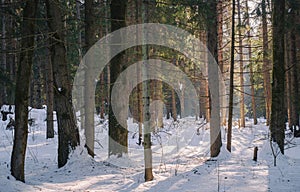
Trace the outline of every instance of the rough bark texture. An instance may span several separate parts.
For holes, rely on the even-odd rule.
[[[59,0],[47,0],[46,3],[47,7],[48,23],[50,29],[50,33],[52,33],[50,51],[51,49],[51,61],[53,70],[54,78],[54,90],[56,111],[58,126],[58,167],[64,166],[67,162],[70,151],[75,149],[79,144],[79,133],[76,121],[75,113],[72,105],[71,86],[70,82],[71,82],[69,71],[66,60],[66,49],[64,41],[65,40],[63,16],[62,12],[62,8],[61,4]]]
[[[120,120],[124,122],[118,122],[114,113],[112,110],[112,105],[123,105],[120,103],[115,104],[110,102],[109,111],[109,156],[114,155],[121,157],[123,154],[128,152],[128,133],[127,126],[125,127],[121,126],[127,124],[127,112],[128,110],[121,106],[120,107],[118,112],[123,119]],[[114,31],[126,26],[125,20],[127,1],[112,0],[110,10],[111,8],[111,31]],[[126,66],[123,60],[123,53],[120,53],[111,60],[110,65],[110,75],[112,86],[117,79],[120,73],[124,70]],[[112,49],[114,49],[114,46],[119,46],[122,41],[120,34],[113,39]],[[110,93],[112,93],[112,87],[111,85]],[[121,82],[124,83],[126,82]],[[126,102],[128,101],[123,101]]]
[[[253,64],[251,59],[252,59],[251,39],[251,28],[250,28],[247,33],[248,45],[248,51],[249,61],[250,75],[251,93],[251,104],[253,117],[254,123],[255,126],[257,123],[256,107],[255,94],[254,83]],[[246,5],[247,13],[250,14],[249,11],[248,1],[246,1]],[[246,23],[247,21],[247,26],[251,27],[250,26],[250,19],[248,16]]]
[[[88,154],[94,157],[94,121],[95,101],[94,84],[93,74],[94,69],[92,67],[88,67],[86,64],[85,73],[84,100],[84,116],[85,114],[84,121],[84,126],[86,142],[85,146],[88,150]],[[85,37],[86,45],[86,50],[93,46],[93,45],[96,41],[96,32],[95,19],[96,19],[95,15],[94,15],[96,11],[95,8],[94,0],[86,0],[85,3],[85,19],[86,23],[85,28],[86,33]],[[94,58],[86,58],[85,62],[92,62],[91,60]]]
[[[46,138],[54,138],[54,121],[53,117],[54,103],[54,97],[53,78],[53,72],[52,68],[51,57],[49,56],[48,62],[46,65],[46,74],[45,72],[46,78],[46,94],[47,112],[47,129]]]
[[[223,17],[223,0],[219,0],[218,2],[217,0],[217,10],[218,28],[218,63],[220,71],[223,75],[224,71],[224,65],[223,48],[223,25],[224,24]],[[221,86],[220,91],[222,97],[222,101],[220,105],[221,108],[223,108],[222,113],[221,120],[221,125],[224,126],[226,125],[226,111],[225,109],[227,104],[226,101],[225,96],[226,98],[226,90],[225,86]]]
[[[162,85],[162,81],[158,80],[153,80],[152,83],[153,83],[152,88],[152,98],[154,102],[154,114],[155,126],[158,128],[163,128],[163,100]],[[160,63],[156,63],[157,67],[160,71],[161,68],[161,64]]]
[[[270,74],[271,69],[270,64],[268,51],[269,52],[268,33],[267,19],[266,10],[266,4],[265,0],[262,0],[262,18],[263,26],[262,30],[263,34],[263,68],[264,72],[263,76],[264,82],[264,93],[266,109],[266,120],[267,120],[266,124],[269,125],[270,121],[271,105],[271,97],[272,99],[271,93]]]
[[[6,42],[6,30],[7,32],[6,26],[6,22],[7,18],[5,14],[3,14],[2,16],[1,23],[2,21],[1,40],[2,45],[1,47],[2,51],[1,56],[1,71],[6,72],[7,70],[7,56],[6,51],[7,53]],[[3,104],[7,104],[7,94],[6,85],[0,87],[0,108]],[[4,2],[6,1],[2,0],[2,4],[6,3]]]
[[[235,16],[235,0],[232,0],[232,16],[231,23],[232,21],[231,38],[231,55],[230,68],[230,72],[229,97],[229,106],[228,123],[227,142],[227,149],[230,153],[231,151],[231,146],[232,130],[232,126],[233,108],[233,92],[234,86],[233,82],[234,74],[234,52],[235,44],[234,46],[235,36],[235,24],[234,20]]]
[[[32,64],[34,45],[35,19],[37,10],[38,0],[28,1],[25,6],[23,14],[22,29],[21,28],[23,37],[21,41],[21,49],[22,49],[18,66],[15,101],[15,129],[13,149],[11,159],[11,174],[18,180],[25,182],[24,169],[26,149],[27,144],[28,130],[28,115],[29,93],[30,80]]]
[[[242,31],[241,12],[240,8],[241,10],[240,0],[237,0],[238,12],[238,30],[239,48],[239,59],[240,69],[239,67],[240,87],[239,91],[240,93],[240,117],[239,126],[241,127],[245,127],[245,107],[244,88],[244,74],[243,70],[244,66],[243,47],[243,42]]]
[[[175,92],[173,88],[171,88],[171,96],[172,110],[172,114],[171,112],[173,120],[176,121],[177,121],[177,116],[176,101],[176,97]]]
[[[272,17],[273,21],[272,20],[273,26],[273,71],[272,75],[273,79],[272,88],[272,100],[271,119],[270,123],[271,139],[278,144],[280,149],[281,153],[284,153],[284,142],[285,134],[284,136],[285,125],[285,121],[284,114],[285,116],[284,107],[284,95],[285,69],[284,64],[285,60],[284,49],[285,20],[285,0],[273,0],[273,13]]]
[[[297,24],[296,19],[297,15],[297,11],[300,5],[297,6],[296,0],[293,5],[288,5],[294,8],[288,13],[287,18],[288,26],[289,26],[285,35],[285,44],[286,48],[285,53],[286,59],[286,83],[287,103],[288,119],[289,127],[294,133],[295,137],[300,137],[299,130],[296,128],[299,127],[299,105],[298,101],[299,97],[299,89],[298,91],[299,78],[297,74],[298,70],[297,59],[297,46],[296,42],[297,30]]]
[[[149,81],[144,81],[143,83],[143,87],[144,109],[143,115],[144,119],[144,136],[143,140],[144,150],[144,162],[145,170],[144,177],[146,182],[148,181],[152,181],[154,177],[153,178],[152,165],[152,151],[151,147],[152,145],[151,140],[150,109],[150,96]],[[147,78],[148,80],[148,72],[147,61],[149,58],[149,45],[144,45],[142,48],[143,61],[145,61],[144,66],[142,68],[142,76]],[[143,2],[143,6],[142,4],[143,9],[142,16],[144,24],[149,22],[149,2]],[[144,35],[143,39],[147,39],[147,33],[144,33]]]
[[[212,100],[211,105],[211,111],[210,132],[210,145],[211,143],[210,149],[211,157],[216,157],[220,153],[220,149],[222,145],[221,137],[220,122],[220,104],[219,91],[219,87],[213,87],[210,89],[216,89],[218,94],[215,94],[211,95]],[[208,31],[207,34],[208,45],[208,49],[218,64],[218,50],[217,31],[217,20],[218,22],[217,15],[217,2],[214,0],[209,0],[208,2],[210,7],[207,24]],[[208,73],[210,78],[213,74],[213,69],[218,70],[216,66],[212,63],[209,63],[208,68]],[[211,85],[210,81],[212,81],[212,79],[208,79],[210,85]]]

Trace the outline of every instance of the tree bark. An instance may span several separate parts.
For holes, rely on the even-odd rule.
[[[231,36],[231,55],[230,68],[230,72],[229,97],[229,106],[228,123],[227,142],[227,149],[230,153],[231,151],[231,146],[232,130],[232,126],[233,108],[233,92],[234,86],[233,82],[234,74],[234,54],[235,44],[234,46],[235,38],[235,21],[234,23],[235,15],[235,0],[232,0],[232,16],[231,23],[232,21]]]
[[[84,120],[84,126],[86,143],[85,146],[87,148],[88,154],[94,157],[94,125],[95,103],[95,94],[93,89],[95,81],[92,76],[91,73],[92,75],[94,69],[90,67],[86,67],[85,69],[84,76],[85,81],[84,94]],[[96,41],[96,32],[95,19],[96,19],[95,15],[94,15],[96,11],[95,8],[94,0],[86,0],[85,3],[85,19],[86,23],[85,28],[86,33],[85,37],[86,45],[86,50],[93,46],[93,45]],[[92,62],[91,60],[94,58],[86,58],[85,62]]]
[[[144,136],[143,140],[144,150],[144,164],[145,168],[144,177],[146,182],[148,181],[152,181],[154,177],[153,178],[152,165],[152,150],[151,148],[152,144],[151,140],[150,109],[150,96],[149,81],[145,81],[144,80],[143,85],[144,110],[143,114],[144,120]],[[145,62],[143,67],[142,68],[142,76],[147,78],[144,79],[148,79],[148,74],[147,61],[149,58],[149,45],[144,45],[142,48],[143,61]],[[143,7],[142,12],[142,18],[144,23],[148,23],[149,21],[149,2],[143,2],[142,7]],[[147,41],[147,33],[144,33],[145,36],[141,39],[146,39]]]
[[[220,106],[219,87],[212,87],[210,88],[216,89],[218,94],[211,95],[211,99],[212,98],[214,102],[210,102],[211,104],[211,118],[212,116],[210,123],[210,145],[211,143],[210,149],[211,157],[216,157],[219,155],[221,146],[222,146],[221,136],[220,123]],[[207,30],[208,49],[216,61],[217,65],[218,63],[218,32],[217,28],[218,24],[217,11],[217,4],[216,0],[210,0],[208,1],[210,9],[208,17],[207,25],[208,31]],[[213,74],[213,70],[215,67],[218,71],[217,66],[214,66],[214,63],[209,63],[208,68],[208,74],[210,78]],[[209,84],[211,84],[210,81],[209,79]]]
[[[46,65],[46,88],[47,92],[46,94],[47,112],[47,129],[46,138],[54,138],[54,120],[53,116],[54,104],[54,94],[53,77],[53,73],[52,66],[50,53],[49,56],[47,56],[48,60],[48,62]],[[46,51],[49,53],[51,52]]]
[[[171,96],[172,110],[172,117],[174,121],[177,121],[177,116],[176,101],[176,97],[175,92],[173,88],[171,88]]]
[[[18,65],[15,99],[15,129],[13,149],[11,159],[11,173],[16,179],[25,183],[24,167],[28,133],[28,116],[29,92],[30,80],[32,64],[34,45],[35,21],[37,10],[38,0],[33,1],[28,1],[25,6],[23,14],[23,20],[22,24],[21,33],[24,36],[21,40],[21,50],[20,59]]]
[[[297,101],[299,97],[298,88],[298,81],[299,79],[297,73],[298,69],[297,60],[297,51],[296,40],[297,30],[295,26],[297,26],[296,20],[295,18],[297,17],[296,12],[296,8],[294,8],[288,13],[287,20],[290,24],[286,34],[285,37],[285,43],[286,62],[286,81],[287,79],[286,86],[287,100],[288,118],[289,128],[293,131],[295,136],[298,137],[298,133],[297,127],[299,127],[299,106],[298,101]]]
[[[4,72],[8,71],[7,70],[7,56],[6,51],[7,53],[6,42],[6,21],[7,19],[4,13],[2,16],[1,23],[2,21],[2,31],[1,29],[2,35],[2,48],[2,54],[1,67]],[[0,108],[3,104],[7,104],[7,93],[6,84],[5,86],[1,86],[0,91]],[[6,1],[2,0],[3,5],[5,2]]]
[[[51,61],[53,70],[54,78],[54,95],[56,110],[58,126],[58,167],[60,168],[66,164],[69,156],[70,151],[75,149],[79,144],[79,133],[76,121],[76,118],[72,103],[71,88],[71,81],[67,63],[66,58],[65,36],[64,31],[64,23],[63,21],[64,17],[62,13],[62,8],[61,4],[59,0],[46,0],[47,11],[48,19],[48,25],[50,29],[50,33],[52,33],[50,51],[51,49]]]
[[[262,0],[262,18],[263,28],[262,26],[263,34],[263,68],[264,72],[263,76],[264,82],[264,93],[266,109],[266,121],[267,119],[266,125],[269,125],[270,123],[271,103],[271,97],[272,99],[271,92],[271,88],[270,73],[271,69],[270,65],[269,56],[268,51],[269,53],[268,33],[267,20],[266,8],[266,4],[265,0]]]
[[[123,127],[122,125],[127,125],[127,115],[128,109],[124,109],[124,107],[120,106],[118,113],[119,113],[122,118],[120,121],[124,121],[119,123],[112,109],[113,102],[112,104],[110,100],[109,111],[109,156],[114,155],[120,157],[128,153],[128,133],[127,126]],[[111,31],[114,31],[126,26],[125,20],[127,1],[112,0],[110,9],[111,11]],[[110,65],[110,79],[112,84],[114,84],[124,68],[126,67],[123,58],[124,53],[120,53],[111,60]],[[119,35],[113,39],[113,44],[115,44],[111,46],[112,50],[115,46],[119,46],[122,42],[120,35]],[[111,96],[113,86],[110,86],[110,94]],[[120,105],[122,104],[119,103],[115,105]],[[125,81],[121,83],[126,83]],[[128,101],[123,101],[126,102]]]
[[[284,140],[285,136],[284,132],[285,128],[285,121],[284,114],[285,116],[284,107],[284,92],[285,72],[284,61],[285,63],[284,46],[285,22],[285,0],[273,0],[273,13],[272,17],[273,21],[272,20],[273,26],[273,70],[272,77],[273,81],[272,86],[272,100],[271,119],[270,123],[271,139],[278,144],[279,147],[282,154],[284,154]]]
[[[247,33],[248,47],[249,65],[250,71],[250,75],[251,93],[251,103],[252,111],[253,115],[254,125],[257,125],[256,105],[255,98],[254,80],[254,79],[252,58],[251,40],[251,34],[250,19],[248,15],[248,17],[246,21],[247,23],[248,28],[249,26],[250,28]],[[250,16],[249,10],[248,1],[246,1],[246,6],[247,12]]]
[[[240,80],[240,117],[239,126],[241,127],[245,127],[245,114],[244,89],[244,71],[243,73],[244,64],[243,59],[244,61],[243,52],[243,40],[241,28],[242,27],[241,16],[241,10],[240,0],[237,0],[238,12],[238,21],[239,29],[238,27],[239,45],[239,60],[240,66],[239,70],[240,70],[239,74]]]

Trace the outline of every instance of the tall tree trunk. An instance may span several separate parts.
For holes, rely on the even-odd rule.
[[[217,3],[217,9],[218,27],[218,63],[220,71],[222,74],[223,76],[224,71],[223,46],[223,6],[223,0],[219,0]],[[222,103],[220,105],[222,109],[222,115],[220,121],[221,121],[221,125],[224,126],[226,125],[226,114],[225,105],[226,105],[225,101],[226,93],[225,86],[221,86],[220,88],[221,96],[222,100],[221,98]]]
[[[199,116],[200,118],[204,118],[205,120],[206,112],[205,106],[206,100],[206,85],[207,83],[205,78],[201,72],[200,77],[200,83],[199,90],[200,88],[199,93],[200,96],[199,101],[200,105]]]
[[[47,11],[48,19],[48,24],[50,29],[50,33],[52,33],[51,44],[50,51],[51,49],[51,60],[54,77],[54,88],[56,112],[57,116],[58,128],[58,167],[60,168],[66,164],[69,156],[70,151],[75,149],[79,144],[79,133],[76,121],[76,118],[72,103],[71,88],[71,80],[67,63],[66,58],[66,53],[64,27],[64,23],[63,21],[64,17],[62,11],[62,6],[59,0],[46,0]]]
[[[145,170],[144,177],[146,182],[148,181],[152,181],[154,177],[153,178],[152,165],[152,150],[151,148],[152,144],[151,140],[150,109],[150,96],[149,81],[144,81],[143,84],[143,89],[144,107],[144,111],[143,115],[144,119],[144,139],[143,137],[144,145],[144,162]],[[142,73],[143,79],[148,79],[148,70],[147,66],[148,64],[147,60],[149,59],[149,45],[144,45],[142,48],[142,52],[144,64],[145,64],[142,68]],[[143,2],[142,7],[142,15],[143,23],[148,23],[149,21],[149,1],[145,2]],[[147,40],[147,31],[142,38],[142,39]]]
[[[241,10],[240,0],[237,0],[238,8],[238,21],[239,29],[238,27],[239,45],[239,57],[240,69],[239,67],[240,73],[239,72],[240,80],[240,117],[239,126],[241,127],[245,127],[245,112],[244,91],[244,74],[243,70],[244,66],[243,59],[244,61],[243,52],[243,40],[241,27],[242,27],[241,17],[241,13],[240,8]]]
[[[83,57],[82,48],[82,43],[81,26],[81,16],[80,9],[81,3],[80,1],[76,1],[76,16],[77,20],[78,40],[77,39],[78,45],[78,51],[79,61],[80,63]],[[84,103],[79,103],[80,117],[80,128],[83,129],[84,127]],[[84,89],[82,89],[82,95],[84,95]]]
[[[91,67],[87,67],[85,68],[84,77],[85,81],[84,94],[84,126],[86,142],[85,146],[88,150],[88,154],[94,157],[94,130],[95,98],[95,94],[93,89],[94,85],[94,81],[92,74],[94,69]],[[85,3],[85,19],[86,23],[85,28],[86,35],[85,36],[86,46],[86,50],[93,46],[93,45],[96,41],[96,32],[95,19],[96,19],[95,15],[94,15],[96,11],[95,8],[94,0],[86,0]],[[86,58],[85,62],[92,62],[91,59],[94,59],[89,57],[87,58]]]
[[[22,29],[21,27],[22,35],[24,36],[21,40],[21,50],[20,59],[18,65],[17,80],[16,84],[15,107],[15,129],[13,149],[11,159],[11,174],[18,180],[25,182],[24,167],[27,142],[28,132],[28,104],[30,79],[31,73],[33,54],[35,25],[35,21],[37,10],[38,0],[28,1],[25,6],[23,14]]]
[[[118,113],[120,113],[121,118],[119,123],[112,109],[113,103],[110,102],[109,109],[109,156],[114,155],[121,157],[124,153],[128,153],[128,133],[127,126],[123,127],[122,125],[127,125],[127,115],[128,109],[124,109],[124,107],[120,106]],[[126,26],[125,20],[127,1],[112,0],[110,9],[111,11],[111,31],[115,31],[122,28]],[[110,74],[111,82],[113,85],[116,81],[119,75],[126,66],[124,60],[123,62],[124,57],[124,53],[120,53],[111,60],[110,65]],[[114,46],[120,46],[122,40],[119,33],[113,40],[113,44],[110,48],[114,49]],[[111,96],[113,86],[110,86],[110,94]],[[119,103],[115,105],[122,105]],[[121,83],[126,83],[125,81]]]
[[[231,147],[232,131],[232,127],[233,109],[233,92],[234,86],[233,82],[234,74],[234,61],[235,37],[235,20],[234,22],[235,16],[235,0],[232,0],[232,16],[231,23],[232,21],[231,36],[231,55],[230,68],[230,72],[229,97],[229,106],[228,123],[227,142],[227,149],[230,153],[231,151]]]
[[[153,96],[152,98],[154,102],[154,116],[155,124],[157,127],[158,128],[163,128],[163,102],[162,85],[162,81],[158,80],[154,80],[152,81],[153,85],[151,91],[152,89]],[[157,69],[161,69],[161,63],[156,63],[157,67]]]
[[[138,111],[137,109],[138,114],[138,118],[139,134],[138,144],[141,145],[142,141],[143,133],[143,94],[143,85],[144,84],[140,83],[137,86],[137,99]],[[135,19],[136,23],[142,23],[141,11],[142,7],[141,1],[137,0],[135,0],[135,11],[136,9],[135,15]],[[140,82],[141,82],[142,78],[142,70],[138,64],[137,67],[137,82]],[[136,56],[138,60],[140,58],[141,48],[140,46],[136,46]],[[137,41],[141,41],[140,40],[140,37],[136,36]],[[138,30],[137,33],[135,34],[138,34]],[[139,42],[137,42],[138,45]]]
[[[215,94],[211,95],[213,102],[211,102],[211,110],[210,133],[210,145],[211,143],[210,149],[211,157],[216,157],[219,155],[221,146],[222,146],[221,136],[220,123],[220,101],[219,94]],[[218,27],[217,10],[217,4],[216,0],[209,0],[208,2],[210,9],[208,17],[207,26],[208,30],[207,35],[208,49],[218,64],[218,32],[217,25]],[[208,68],[208,74],[210,78],[213,74],[213,69],[216,68],[215,71],[218,71],[218,68],[213,63],[209,63]],[[219,93],[219,87],[213,87],[209,87],[217,90],[217,93]],[[212,85],[212,84],[209,79],[209,84]]]
[[[247,32],[248,48],[248,52],[249,60],[250,75],[251,93],[251,104],[253,116],[254,124],[255,126],[257,123],[256,106],[255,97],[254,80],[253,68],[252,57],[251,40],[251,31],[250,22],[250,18],[248,15],[246,22],[248,23],[246,23],[249,28]],[[249,10],[248,0],[247,2],[246,0],[246,4],[247,14],[250,15]]]
[[[277,143],[279,147],[282,154],[284,154],[284,142],[285,134],[284,136],[285,125],[285,121],[284,114],[285,116],[284,107],[284,95],[285,69],[284,64],[285,60],[284,49],[285,51],[284,45],[285,23],[285,0],[273,0],[273,13],[272,17],[273,21],[272,20],[273,26],[273,70],[272,77],[273,81],[272,86],[272,101],[271,118],[270,125],[271,137],[273,141]]]
[[[287,84],[287,90],[288,110],[289,128],[294,132],[295,137],[300,137],[299,130],[297,130],[297,127],[299,127],[299,111],[298,100],[299,96],[298,89],[298,81],[299,79],[297,73],[298,69],[297,60],[297,53],[296,38],[297,30],[295,26],[297,26],[296,19],[296,9],[298,8],[293,8],[295,9],[292,9],[287,18],[290,23],[290,27],[291,26],[286,34],[286,50],[285,50],[287,58],[286,60],[287,70],[286,68],[287,81],[286,86]]]
[[[47,89],[46,94],[47,112],[47,129],[46,138],[54,138],[54,120],[53,116],[54,104],[54,92],[53,77],[53,73],[51,59],[50,53],[47,49],[47,53],[50,55],[47,55],[47,59],[48,61],[46,65],[46,91]]]
[[[208,77],[203,75],[201,75],[200,84],[200,102],[201,106],[200,111],[202,111],[203,116],[208,124],[209,121],[210,122],[211,111],[210,110],[210,97],[208,81]],[[200,34],[200,39],[205,47],[206,45],[207,47],[207,32],[205,31],[201,31]],[[208,61],[207,53],[206,52],[203,56],[204,60],[204,63],[207,63]],[[205,66],[206,68],[209,66]]]
[[[265,0],[262,0],[262,18],[263,28],[262,26],[263,34],[263,68],[264,72],[263,76],[264,82],[264,93],[266,108],[266,120],[267,120],[266,124],[269,125],[270,121],[271,105],[271,97],[272,99],[271,93],[271,89],[270,72],[271,68],[270,66],[269,55],[268,34],[267,17],[266,8],[266,4]]]
[[[2,54],[1,67],[4,73],[5,72],[6,74],[7,68],[7,56],[6,51],[7,53],[6,42],[6,21],[7,19],[4,13],[2,16],[1,22],[2,21],[2,40]],[[7,95],[6,84],[5,86],[1,86],[0,91],[0,106],[1,108],[2,104],[7,104]],[[5,0],[2,0],[2,4],[5,4]]]
[[[171,88],[171,96],[172,110],[172,117],[174,121],[177,121],[177,116],[176,101],[176,97],[175,92],[173,88]]]

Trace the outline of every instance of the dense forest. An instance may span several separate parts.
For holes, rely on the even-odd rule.
[[[143,168],[143,181],[152,181],[156,179],[156,166],[157,146],[162,159],[169,158],[168,153],[177,155],[177,166],[180,161],[180,155],[190,147],[194,137],[207,131],[208,146],[205,154],[206,162],[222,162],[219,158],[228,153],[233,155],[239,146],[236,142],[243,142],[243,138],[237,138],[240,132],[250,129],[253,139],[262,127],[265,131],[265,140],[269,147],[272,165],[276,166],[289,148],[296,149],[295,155],[300,153],[300,118],[300,78],[300,0],[114,0],[28,0],[24,1],[8,0],[1,0],[0,5],[0,37],[1,41],[0,62],[0,95],[2,138],[11,139],[11,143],[1,143],[7,152],[3,155],[10,158],[6,168],[17,181],[25,182],[27,157],[30,152],[29,135],[42,133],[42,142],[54,142],[53,147],[56,167],[62,169],[72,160],[79,149],[83,151],[81,155],[96,162],[102,162],[107,166],[126,167],[124,161],[141,157]],[[257,154],[269,154],[254,143],[246,147],[251,149],[251,158],[257,163]],[[41,126],[37,117],[32,117],[33,111],[45,111]],[[194,146],[199,146],[205,141],[204,137]],[[160,166],[166,166],[166,161],[160,160]],[[296,191],[295,184],[287,191]],[[190,129],[183,134],[182,129]],[[10,137],[7,131],[13,132]],[[175,177],[178,171],[175,167]]]

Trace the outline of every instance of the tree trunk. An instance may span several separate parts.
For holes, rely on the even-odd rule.
[[[144,81],[143,83],[143,87],[144,109],[143,115],[144,119],[144,136],[143,140],[144,148],[144,162],[145,170],[144,177],[146,182],[148,181],[152,181],[154,177],[153,178],[152,165],[152,150],[151,148],[152,144],[151,140],[150,109],[150,96],[149,81]],[[147,66],[148,62],[147,61],[149,58],[149,45],[144,45],[142,48],[142,52],[144,64],[145,64],[142,68],[142,73],[143,79],[148,79],[148,70]],[[143,23],[148,23],[149,21],[149,6],[148,2],[143,2],[142,7],[142,15]],[[144,33],[144,37],[142,37],[142,39],[147,40],[147,33]]]
[[[152,81],[153,85],[153,93],[153,98],[152,96],[154,103],[154,113],[155,119],[154,117],[155,123],[155,124],[157,127],[158,128],[163,128],[163,100],[162,85],[162,81],[158,80],[154,80]],[[161,64],[159,63],[157,63],[157,69],[161,69]]]
[[[217,3],[217,9],[218,27],[218,63],[220,71],[222,74],[223,76],[224,71],[223,46],[223,6],[223,0],[219,0]],[[220,91],[222,95],[221,96],[222,99],[220,100],[222,101],[220,105],[222,109],[222,115],[220,121],[221,121],[221,125],[224,126],[226,125],[226,111],[225,109],[227,104],[226,103],[226,98],[225,100],[226,94],[225,86],[221,86]]]
[[[122,125],[127,125],[127,115],[128,109],[124,109],[124,107],[120,106],[118,113],[120,113],[121,118],[119,123],[112,109],[113,102],[112,104],[110,100],[109,111],[109,156],[114,155],[120,157],[128,153],[128,133],[127,126],[123,127]],[[111,11],[111,31],[114,31],[126,26],[125,20],[127,1],[112,0],[110,9]],[[114,84],[124,68],[126,67],[124,61],[123,62],[124,53],[120,53],[111,60],[110,65],[110,73],[111,83]],[[119,34],[113,40],[113,44],[110,48],[114,49],[114,46],[118,46],[123,42]],[[113,86],[110,86],[110,94],[111,96]],[[114,105],[122,105],[120,102]],[[126,98],[123,98],[125,103]],[[126,83],[125,81],[121,83]]]
[[[249,61],[250,75],[251,93],[251,103],[252,111],[253,115],[254,125],[257,125],[256,105],[255,98],[254,80],[254,79],[252,58],[251,40],[251,30],[250,23],[250,19],[248,16],[246,23],[247,21],[247,26],[250,27],[250,28],[247,33],[248,45],[248,51]],[[248,15],[250,14],[249,11],[248,1],[246,1],[246,7]]]
[[[296,13],[296,9],[292,9],[288,16],[287,17],[289,23],[290,21],[290,27],[287,32],[286,35],[285,41],[286,47],[285,54],[286,52],[286,64],[287,70],[286,68],[287,84],[286,82],[287,90],[287,95],[288,113],[289,127],[294,133],[296,137],[300,136],[296,133],[300,131],[296,128],[299,127],[299,110],[298,101],[297,101],[299,97],[298,88],[298,77],[297,73],[298,69],[297,62],[297,53],[296,38],[297,30],[295,26],[297,26],[297,24],[295,18],[297,17]]]
[[[279,147],[282,154],[284,154],[284,140],[285,136],[284,132],[285,128],[285,121],[284,114],[285,116],[284,107],[284,95],[285,69],[284,64],[285,60],[284,49],[285,51],[284,45],[285,23],[285,0],[273,0],[273,13],[272,17],[273,21],[272,20],[273,26],[273,70],[272,77],[273,81],[272,86],[272,101],[271,118],[270,125],[271,137],[273,141],[277,143]]]
[[[174,121],[177,121],[177,116],[176,101],[176,97],[175,92],[173,88],[171,88],[171,96],[172,110],[172,117]]]
[[[47,50],[47,53],[49,53],[49,56],[47,56],[48,60],[48,62],[46,65],[46,91],[47,89],[46,94],[47,112],[47,131],[46,138],[54,138],[54,120],[53,116],[54,104],[54,95],[53,76],[53,72],[52,68],[51,57],[49,52]]]
[[[211,148],[210,146],[211,157],[216,157],[219,155],[221,146],[222,146],[221,136],[220,123],[220,106],[219,87],[213,87],[211,88],[216,89],[218,94],[215,94],[211,95],[213,102],[211,102],[211,111],[210,132],[210,138]],[[218,64],[218,40],[217,42],[218,37],[218,33],[217,28],[218,24],[217,13],[217,2],[214,0],[210,0],[208,1],[210,9],[208,17],[207,25],[208,31],[207,30],[208,49]],[[216,68],[215,71],[218,71],[217,66],[214,65],[214,63],[209,63],[208,68],[208,74],[210,78],[213,74],[213,69]],[[211,85],[210,81],[209,79],[209,84]]]
[[[92,76],[94,68],[90,67],[86,67],[85,69],[84,76],[85,81],[84,94],[84,120],[84,126],[86,142],[85,147],[87,148],[88,154],[94,157],[94,125],[95,103],[95,94],[93,89],[95,81]],[[96,30],[95,21],[96,17],[94,15],[96,11],[95,8],[94,0],[86,0],[85,3],[85,19],[86,23],[85,28],[86,33],[85,37],[86,45],[87,52],[89,48],[93,46],[93,45],[96,41]],[[94,58],[87,57],[89,58],[86,58],[85,62],[90,62]]]
[[[240,0],[237,0],[238,8],[238,21],[239,29],[238,27],[239,45],[239,52],[240,74],[239,72],[240,80],[240,119],[239,126],[241,127],[245,127],[245,114],[244,89],[244,74],[243,70],[244,66],[243,61],[244,60],[243,53],[243,40],[241,28],[242,26],[241,17],[241,13],[240,8],[241,10]]]
[[[231,146],[232,130],[232,126],[233,108],[233,92],[234,86],[233,82],[234,74],[234,54],[235,44],[234,46],[235,38],[235,21],[234,23],[235,15],[235,0],[232,0],[232,16],[231,23],[232,21],[231,36],[231,55],[230,68],[230,72],[229,97],[229,106],[228,123],[227,142],[227,149],[230,153],[231,151]]]
[[[81,3],[80,1],[76,1],[76,16],[78,24],[77,23],[78,37],[78,51],[79,61],[80,63],[83,57],[82,48],[82,43],[81,26],[80,24],[81,20],[81,16],[80,9]],[[80,128],[83,129],[84,127],[84,103],[79,103],[80,117]],[[82,89],[82,95],[84,95],[84,89]]]
[[[2,54],[1,67],[4,73],[5,72],[6,74],[7,68],[7,56],[6,51],[7,53],[6,42],[6,21],[7,19],[4,13],[2,16],[1,22],[2,21],[2,40]],[[7,104],[7,94],[6,85],[0,87],[0,108],[3,104]],[[2,0],[3,5],[5,2],[6,1]]]
[[[18,180],[25,182],[24,169],[26,149],[27,144],[28,130],[28,116],[29,92],[30,80],[32,64],[33,54],[35,27],[35,22],[36,14],[37,10],[38,0],[28,1],[25,6],[23,13],[23,18],[22,25],[21,29],[23,37],[21,40],[21,50],[20,59],[18,65],[17,80],[16,84],[15,107],[15,129],[13,149],[11,159],[11,174]]]
[[[262,18],[263,26],[262,31],[263,29],[263,68],[264,72],[263,76],[264,82],[264,93],[266,108],[266,121],[267,119],[266,125],[269,125],[270,121],[271,105],[271,97],[272,99],[271,93],[270,69],[271,70],[270,64],[269,57],[268,51],[269,53],[268,38],[268,32],[267,21],[266,8],[266,4],[265,0],[262,0]]]
[[[61,4],[59,0],[48,0],[46,1],[48,20],[48,24],[50,29],[50,33],[52,33],[51,44],[50,51],[51,49],[51,60],[54,77],[54,88],[56,112],[57,116],[58,128],[58,167],[60,168],[66,164],[69,156],[70,151],[75,149],[79,144],[79,133],[76,121],[76,118],[72,103],[71,88],[71,81],[67,63],[66,58],[66,52],[64,32],[64,24],[63,19],[62,8]]]

